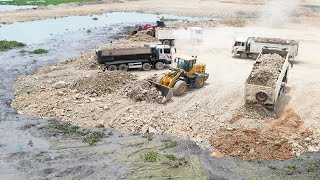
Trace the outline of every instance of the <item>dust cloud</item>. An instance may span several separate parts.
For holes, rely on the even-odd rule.
[[[284,23],[288,20],[290,16],[292,16],[299,6],[300,0],[265,0],[265,5],[261,10],[261,14],[260,18],[262,23],[269,27],[272,26],[270,27],[278,26]]]

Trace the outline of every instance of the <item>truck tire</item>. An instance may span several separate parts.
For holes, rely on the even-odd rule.
[[[205,81],[204,76],[201,75],[197,77],[195,81],[195,85],[194,83],[195,88],[197,88],[198,89],[203,87],[205,83]]]
[[[268,94],[266,92],[260,91],[258,93],[257,92],[255,96],[258,101],[264,103],[262,102],[266,102],[268,99]]]
[[[246,59],[247,58],[247,54],[243,52],[240,53],[240,58],[242,59]]]
[[[127,71],[128,69],[128,65],[124,64],[120,64],[118,68],[120,71]]]
[[[151,70],[151,66],[152,67],[150,63],[143,63],[142,68],[144,71],[148,71]]]
[[[163,40],[162,43],[164,45],[170,45],[170,41],[168,40]]]
[[[179,80],[175,83],[173,92],[175,96],[180,96],[184,94],[186,92],[187,86],[186,82],[182,81],[183,80]]]
[[[252,54],[251,57],[253,60],[256,60],[258,56],[257,54]]]
[[[160,62],[156,62],[155,65],[155,69],[160,70],[162,70],[164,67],[164,63],[159,61]]]
[[[146,33],[148,35],[154,37],[154,34],[153,30],[147,30]]]
[[[117,66],[115,65],[110,65],[108,68],[109,71],[113,71],[117,70]]]
[[[170,44],[172,45],[170,46],[175,46],[175,40],[171,40]]]

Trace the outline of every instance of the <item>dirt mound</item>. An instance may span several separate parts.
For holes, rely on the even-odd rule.
[[[156,42],[160,41],[158,39],[154,37],[141,32],[138,32],[138,33],[134,35],[129,37],[128,39],[132,41],[137,41],[152,42]]]
[[[254,65],[253,69],[248,79],[248,83],[251,84],[259,85],[264,86],[269,86],[271,87],[275,85],[279,76],[280,75],[285,58],[284,58],[277,54],[263,54]]]
[[[163,103],[162,102],[163,97],[161,92],[156,89],[155,85],[154,85],[149,82],[145,80],[140,80],[142,81],[137,81],[133,83],[130,84],[124,88],[123,93],[124,95],[129,97],[137,101],[144,101],[151,102],[155,101],[159,103]]]
[[[107,71],[105,72],[99,72],[83,79],[78,80],[72,85],[72,89],[76,89],[80,93],[88,95],[92,97],[99,96],[106,94],[110,94],[118,91],[125,86],[135,80],[136,80],[136,77],[130,73],[126,72],[118,71]]]
[[[308,144],[305,139],[311,136],[312,132],[303,127],[303,122],[300,117],[291,109],[284,111],[278,118],[273,118],[266,122],[269,124],[263,128],[248,128],[243,126],[236,128],[222,128],[212,135],[210,139],[211,145],[223,154],[241,158],[242,159],[255,159],[278,160],[288,159],[299,155],[307,150]]]
[[[108,50],[117,49],[126,49],[135,48],[148,47],[153,43],[147,42],[143,42],[135,41],[128,39],[124,38],[117,41],[107,44],[100,46],[99,49],[110,49]],[[154,44],[156,44],[155,42]]]

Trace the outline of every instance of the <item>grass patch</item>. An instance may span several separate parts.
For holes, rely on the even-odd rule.
[[[166,140],[164,143],[164,148],[162,148],[162,150],[175,147],[179,144],[175,141],[171,140]]]
[[[172,154],[165,155],[165,157],[170,160],[168,163],[170,168],[176,168],[180,166],[184,166],[184,165],[188,164],[188,162],[185,157],[181,157],[179,158]]]
[[[57,124],[51,125],[49,126],[60,131],[67,133],[76,133],[77,131],[80,127],[78,126],[73,125],[66,123],[64,124]]]
[[[162,21],[178,21],[178,19],[174,19],[166,18],[163,16],[159,19]]]
[[[147,162],[156,162],[158,158],[158,153],[154,151],[153,151],[146,153],[143,158],[144,158],[144,161]]]
[[[307,169],[308,172],[311,173],[315,173],[316,171],[316,166],[314,164],[310,164]]]
[[[5,51],[15,48],[19,47],[23,47],[27,45],[25,44],[20,42],[14,41],[1,40],[0,43],[0,51]]]
[[[28,145],[31,147],[33,147],[33,142],[30,140],[29,139]]]
[[[93,20],[98,20],[98,18],[96,17],[94,17]]]
[[[87,33],[91,33],[91,30],[87,30]]]
[[[39,48],[41,49],[36,49],[30,52],[30,53],[35,54],[43,54],[48,53],[48,50],[44,49],[43,49]]]
[[[0,2],[0,5],[8,5],[6,4],[13,5],[31,5],[42,6],[46,6],[52,4],[52,5],[56,5],[64,3],[78,2],[82,3],[80,2],[86,2],[95,1],[93,0],[47,0],[44,2],[39,2],[35,0],[30,0],[32,1],[26,0],[12,0],[14,1],[4,2]]]
[[[296,170],[297,168],[298,167],[294,164],[290,164],[290,162],[287,166],[288,169],[292,170]]]
[[[83,142],[84,142],[90,145],[91,146],[97,144],[102,139],[104,134],[100,132],[93,132],[91,133],[90,133],[84,137]]]
[[[272,170],[276,170],[278,168],[274,167],[276,166],[270,165],[267,167]]]

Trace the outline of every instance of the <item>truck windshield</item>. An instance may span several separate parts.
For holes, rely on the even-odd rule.
[[[235,42],[234,46],[242,46],[242,43],[244,46],[244,43],[240,42]]]
[[[170,54],[171,53],[171,49],[169,48],[165,48],[164,51],[165,54]]]

